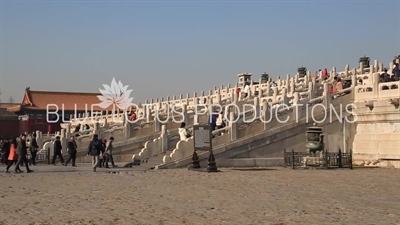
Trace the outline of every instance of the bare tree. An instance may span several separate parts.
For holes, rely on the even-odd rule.
[[[14,101],[13,97],[10,96],[9,101],[8,99],[9,103],[14,103]]]

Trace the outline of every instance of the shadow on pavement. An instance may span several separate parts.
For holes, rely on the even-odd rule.
[[[264,171],[275,170],[277,169],[269,168],[233,168],[229,170],[240,171]]]

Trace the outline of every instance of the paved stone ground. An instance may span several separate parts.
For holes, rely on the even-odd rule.
[[[185,169],[150,171],[143,171],[128,169],[116,169],[119,173],[106,173],[107,169],[101,169],[96,173],[91,172],[90,166],[81,166],[77,168],[43,166],[33,167],[36,171],[31,174],[0,174],[0,224],[19,224],[23,225],[38,224],[125,224],[129,225],[138,224],[234,224],[298,225],[321,224],[370,224],[381,225],[400,224],[400,170],[392,169],[356,169],[351,171],[347,169],[326,171],[318,170],[293,170],[281,168],[267,170],[231,169],[221,169],[222,172],[213,174],[190,171]]]

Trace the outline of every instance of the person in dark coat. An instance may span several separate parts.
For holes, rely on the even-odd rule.
[[[110,138],[106,145],[105,149],[106,159],[106,163],[105,167],[108,168],[110,167],[108,165],[109,161],[111,161],[111,164],[114,169],[116,167],[114,163],[113,156],[113,144],[112,144],[114,140],[114,137],[110,137]]]
[[[30,147],[31,158],[31,162],[33,166],[36,166],[36,156],[39,149],[39,147],[37,143],[36,136],[36,134],[34,133],[31,140]]]
[[[93,138],[88,147],[88,150],[87,155],[92,157],[92,163],[93,171],[96,172],[96,168],[99,167],[99,156],[103,150],[103,146],[101,141],[98,139],[98,135],[94,133]]]
[[[2,163],[8,165],[7,160],[8,162],[8,158],[10,151],[10,142],[8,140],[4,140],[1,144]]]
[[[20,164],[24,163],[28,174],[29,173],[33,172],[33,170],[30,170],[28,163],[27,154],[26,138],[26,134],[22,134],[19,139],[17,145],[17,150],[18,160],[14,170],[15,173],[19,173],[22,172],[19,167]]]
[[[75,163],[77,151],[77,145],[74,139],[74,136],[71,136],[67,146],[67,151],[69,155],[69,157],[65,164],[65,167],[67,167],[67,165],[72,159],[72,167],[76,167]]]
[[[64,160],[61,152],[62,150],[62,145],[60,139],[60,138],[61,137],[57,136],[55,141],[54,144],[54,153],[53,157],[52,162],[53,165],[57,165],[55,163],[55,161],[58,155],[59,159],[60,157],[61,164],[64,164]]]

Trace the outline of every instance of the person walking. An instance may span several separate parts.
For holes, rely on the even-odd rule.
[[[114,163],[113,157],[112,153],[113,155],[113,145],[114,137],[110,137],[110,138],[106,145],[106,151],[105,149],[106,158],[106,162],[105,167],[109,169],[108,162],[111,161],[111,165],[114,169],[116,167]]]
[[[68,160],[65,163],[65,167],[67,167],[67,165],[72,159],[72,167],[76,167],[75,160],[76,160],[77,146],[77,145],[74,139],[74,136],[71,136],[69,141],[68,142],[67,147],[67,151],[69,155],[69,156]]]
[[[2,154],[1,158],[2,164],[8,165],[8,162],[7,162],[10,152],[10,142],[8,140],[4,140],[1,144],[1,156]]]
[[[100,140],[98,139],[98,135],[94,133],[93,138],[88,147],[88,151],[87,155],[92,157],[92,162],[93,172],[96,172],[96,168],[99,166],[99,155],[101,154],[102,148],[102,144]]]
[[[107,140],[105,139],[101,139],[98,141],[100,141],[102,146],[101,151],[99,157],[99,166],[100,168],[105,167],[105,163],[106,159],[105,155],[105,151]]]
[[[18,155],[18,160],[15,167],[14,172],[16,173],[20,173],[22,172],[20,169],[20,164],[24,163],[28,174],[29,173],[33,172],[33,170],[30,170],[27,157],[26,158],[27,154],[26,138],[26,134],[22,134],[20,137],[18,142],[17,143],[17,148],[16,152]]]
[[[62,165],[64,164],[64,160],[62,154],[62,145],[60,139],[60,138],[61,137],[57,136],[55,141],[54,144],[54,153],[52,161],[52,165],[56,165],[55,163],[57,156],[59,157]]]
[[[34,134],[33,132],[32,138],[30,142],[30,148],[31,158],[31,162],[33,166],[36,166],[36,156],[39,149],[39,147],[37,143],[36,136],[35,132]]]
[[[10,143],[10,146],[8,159],[8,163],[6,168],[5,173],[9,173],[9,169],[15,162],[16,164],[18,160],[18,156],[16,151],[17,147],[17,140],[14,138],[13,138]],[[17,171],[20,172],[22,171]]]

